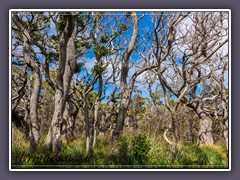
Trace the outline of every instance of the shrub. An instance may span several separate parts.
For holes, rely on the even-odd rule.
[[[151,148],[151,144],[149,139],[148,139],[146,135],[141,134],[133,138],[132,145],[132,155],[134,160],[134,164],[140,165],[144,165],[148,160],[148,152],[149,152]]]

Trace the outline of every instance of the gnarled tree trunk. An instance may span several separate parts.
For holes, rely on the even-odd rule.
[[[23,24],[17,15],[13,15],[13,21],[18,28],[21,32],[23,40],[23,55],[25,60],[26,60],[28,67],[30,67],[33,72],[33,78],[34,82],[33,83],[33,87],[31,92],[30,103],[29,105],[30,109],[30,151],[36,151],[40,136],[40,123],[38,119],[38,103],[39,95],[41,87],[41,73],[38,65],[34,58],[31,54],[31,48],[32,38],[30,34],[30,30],[26,27],[23,27]]]
[[[32,90],[31,95],[29,107],[30,107],[30,151],[36,151],[37,149],[37,145],[39,144],[40,134],[40,123],[38,119],[38,103],[39,95],[41,87],[41,74],[39,70],[35,72],[34,71],[33,77],[34,75],[34,81]]]
[[[61,135],[62,135],[61,130],[61,126],[63,115],[64,108],[65,104],[63,96],[63,94],[60,89],[56,89],[55,98],[55,108],[51,124],[51,135],[52,141],[51,139],[52,145],[52,152],[56,153],[60,153],[61,151],[62,144]]]
[[[125,90],[124,94],[122,98],[118,114],[116,124],[116,126],[113,132],[113,140],[118,139],[123,130],[124,122],[127,112],[127,109],[129,105],[131,92],[130,90]]]
[[[121,73],[120,83],[121,93],[121,99],[119,112],[117,118],[116,127],[113,132],[112,137],[113,135],[113,140],[119,138],[119,136],[123,129],[124,121],[129,103],[132,90],[128,89],[127,84],[127,78],[129,69],[129,65],[128,65],[130,57],[134,48],[136,40],[137,40],[138,32],[138,21],[136,12],[132,12],[131,17],[132,15],[133,31],[133,32],[131,40],[124,54],[122,62]]]
[[[31,51],[29,42],[31,41],[30,38],[29,32],[25,29],[23,33],[24,34],[23,37],[24,40],[23,45],[23,50],[24,58],[26,59],[28,66],[32,69],[33,73],[33,85],[31,93],[30,101],[29,105],[30,109],[30,135],[30,151],[36,151],[38,143],[39,143],[40,135],[40,123],[38,119],[38,103],[39,95],[41,87],[41,73],[39,68],[37,64],[31,56],[30,53]]]
[[[72,141],[74,139],[74,135],[75,123],[78,112],[78,110],[79,108],[75,106],[75,104],[71,101],[73,100],[68,100],[66,103],[65,110],[63,114],[63,134],[65,134],[65,137],[67,141],[68,142]]]
[[[199,123],[198,144],[201,145],[213,145],[214,143],[212,133],[212,120],[206,113],[199,109],[197,109],[197,113],[199,117],[200,118]]]
[[[63,32],[61,35],[59,42],[59,65],[58,69],[56,82],[55,101],[55,107],[53,117],[52,116],[51,128],[50,133],[51,131],[52,152],[56,153],[59,155],[61,151],[62,143],[62,132],[63,114],[65,107],[69,90],[70,83],[76,66],[76,59],[77,61],[76,51],[74,43],[76,32],[74,31],[75,27],[75,16],[70,14],[67,17],[67,22]]]

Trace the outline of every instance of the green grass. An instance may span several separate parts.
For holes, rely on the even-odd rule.
[[[193,144],[181,143],[175,151],[165,141],[161,142],[154,142],[151,138],[144,135],[139,135],[135,137],[124,137],[112,147],[110,137],[98,137],[96,145],[91,155],[86,154],[84,136],[79,136],[73,141],[67,144],[67,142],[63,139],[63,146],[61,155],[58,159],[52,154],[45,149],[44,142],[46,137],[46,133],[41,137],[38,151],[34,153],[29,153],[29,142],[24,139],[24,135],[18,130],[14,129],[12,132],[12,162],[13,168],[228,168],[227,150],[221,145],[199,147]]]

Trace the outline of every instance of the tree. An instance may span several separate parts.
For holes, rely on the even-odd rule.
[[[178,98],[180,98],[180,101],[193,109],[198,114],[200,122],[199,137],[199,145],[213,145],[212,130],[212,123],[211,116],[204,109],[197,93],[199,83],[204,79],[208,78],[210,74],[202,74],[202,68],[203,64],[211,60],[210,59],[228,40],[219,37],[224,37],[227,35],[219,36],[219,34],[225,31],[221,26],[219,19],[221,14],[211,13],[175,13],[172,15],[162,13],[157,18],[156,16],[153,23],[154,25],[153,35],[154,47],[153,53],[156,59],[156,62],[158,66],[157,74],[163,86],[166,86],[169,91]],[[183,29],[184,25],[184,19],[190,18],[192,22],[191,26],[193,30]],[[166,73],[170,66],[171,71],[171,77]],[[178,84],[172,83],[175,81],[175,77],[177,77]],[[166,27],[165,23],[168,23]],[[185,20],[186,22],[190,21]],[[211,19],[211,21],[207,20]]]
[[[219,115],[222,119],[223,125],[223,133],[225,140],[227,150],[228,148],[228,120],[229,116],[228,111],[229,111],[228,104],[228,97],[229,99],[228,93],[228,89],[225,84],[226,82],[226,74],[228,71],[228,54],[224,55],[221,54],[220,57],[216,57],[217,63],[210,64],[210,66],[212,77],[215,80],[216,84],[216,89],[218,89],[219,93],[213,97],[215,98],[207,99],[213,101],[216,99],[218,101],[216,107],[218,107],[214,109],[214,116],[219,119]],[[214,64],[215,64],[215,68],[214,65]]]
[[[31,91],[30,104],[29,103],[30,110],[29,115],[30,113],[30,150],[32,151],[36,151],[40,136],[40,124],[38,118],[38,103],[39,95],[41,87],[41,80],[42,80],[40,68],[35,52],[32,55],[32,49],[33,41],[32,36],[34,32],[44,27],[38,27],[38,25],[39,17],[32,14],[33,15],[27,16],[23,16],[27,19],[28,23],[30,21],[28,25],[23,19],[23,17],[21,18],[16,14],[14,15],[13,16],[13,20],[15,27],[13,27],[13,30],[19,35],[18,39],[22,41],[22,46],[23,58],[25,59],[28,66],[31,70],[33,73],[33,87]],[[34,30],[31,29],[34,27]]]

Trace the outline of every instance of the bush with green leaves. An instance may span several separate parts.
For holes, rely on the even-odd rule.
[[[91,71],[93,73],[99,74],[103,72],[105,70],[105,66],[104,68],[100,63],[95,62],[94,65],[94,66]]]
[[[118,146],[118,162],[117,164],[123,165],[127,165],[131,164],[131,159],[129,151],[131,150],[129,150],[130,146],[129,147],[130,143],[130,142],[128,138],[126,137],[122,137],[117,146]]]
[[[134,160],[134,164],[141,165],[145,164],[147,162],[148,158],[148,154],[151,148],[151,143],[147,136],[143,134],[141,134],[133,138],[132,143],[132,155]]]
[[[94,53],[96,57],[96,59],[101,59],[102,57],[112,53],[111,49],[108,48],[102,45],[97,46],[94,50]]]

